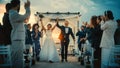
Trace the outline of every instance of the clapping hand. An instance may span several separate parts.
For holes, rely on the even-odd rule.
[[[101,16],[101,18],[104,22],[105,20],[105,16]]]
[[[26,8],[30,7],[30,1],[28,0],[27,1],[24,6]]]

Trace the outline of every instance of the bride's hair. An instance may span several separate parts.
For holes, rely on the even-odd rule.
[[[46,25],[51,27],[50,28],[53,26],[50,24]]]

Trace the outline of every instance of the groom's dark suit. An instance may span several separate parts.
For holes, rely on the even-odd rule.
[[[65,59],[67,62],[67,58],[68,48],[69,43],[70,39],[69,41],[69,35],[71,35],[73,39],[75,39],[74,35],[72,31],[72,28],[68,27],[62,26],[59,25],[57,21],[57,27],[60,28],[61,32],[59,36],[59,38],[61,42],[61,46],[62,50],[61,53],[62,61]],[[66,34],[66,28],[68,28],[68,32]]]

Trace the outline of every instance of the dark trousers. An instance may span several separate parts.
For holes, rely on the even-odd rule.
[[[69,42],[67,42],[61,41],[61,57],[63,61],[63,59],[67,60],[68,48]]]
[[[96,50],[94,52],[94,59],[97,59],[95,60],[94,61],[94,68],[101,68],[101,48],[96,48]]]
[[[35,49],[36,57],[38,57],[41,49],[40,44],[40,42],[39,41],[35,41]]]
[[[80,48],[83,46],[81,45],[85,43],[86,42],[81,42],[77,44],[79,45],[78,46],[79,50],[83,52],[83,48]]]
[[[81,52],[81,43],[82,42],[78,43],[78,47]]]

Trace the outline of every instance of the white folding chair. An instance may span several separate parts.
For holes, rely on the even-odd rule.
[[[109,63],[109,67],[112,68],[120,68],[120,45],[114,45],[116,46],[112,47],[110,59]]]
[[[9,46],[0,45],[0,55],[2,55],[4,60],[4,63],[2,64],[0,64],[0,67],[8,67],[8,66],[12,68],[11,53],[10,46],[8,45]]]

